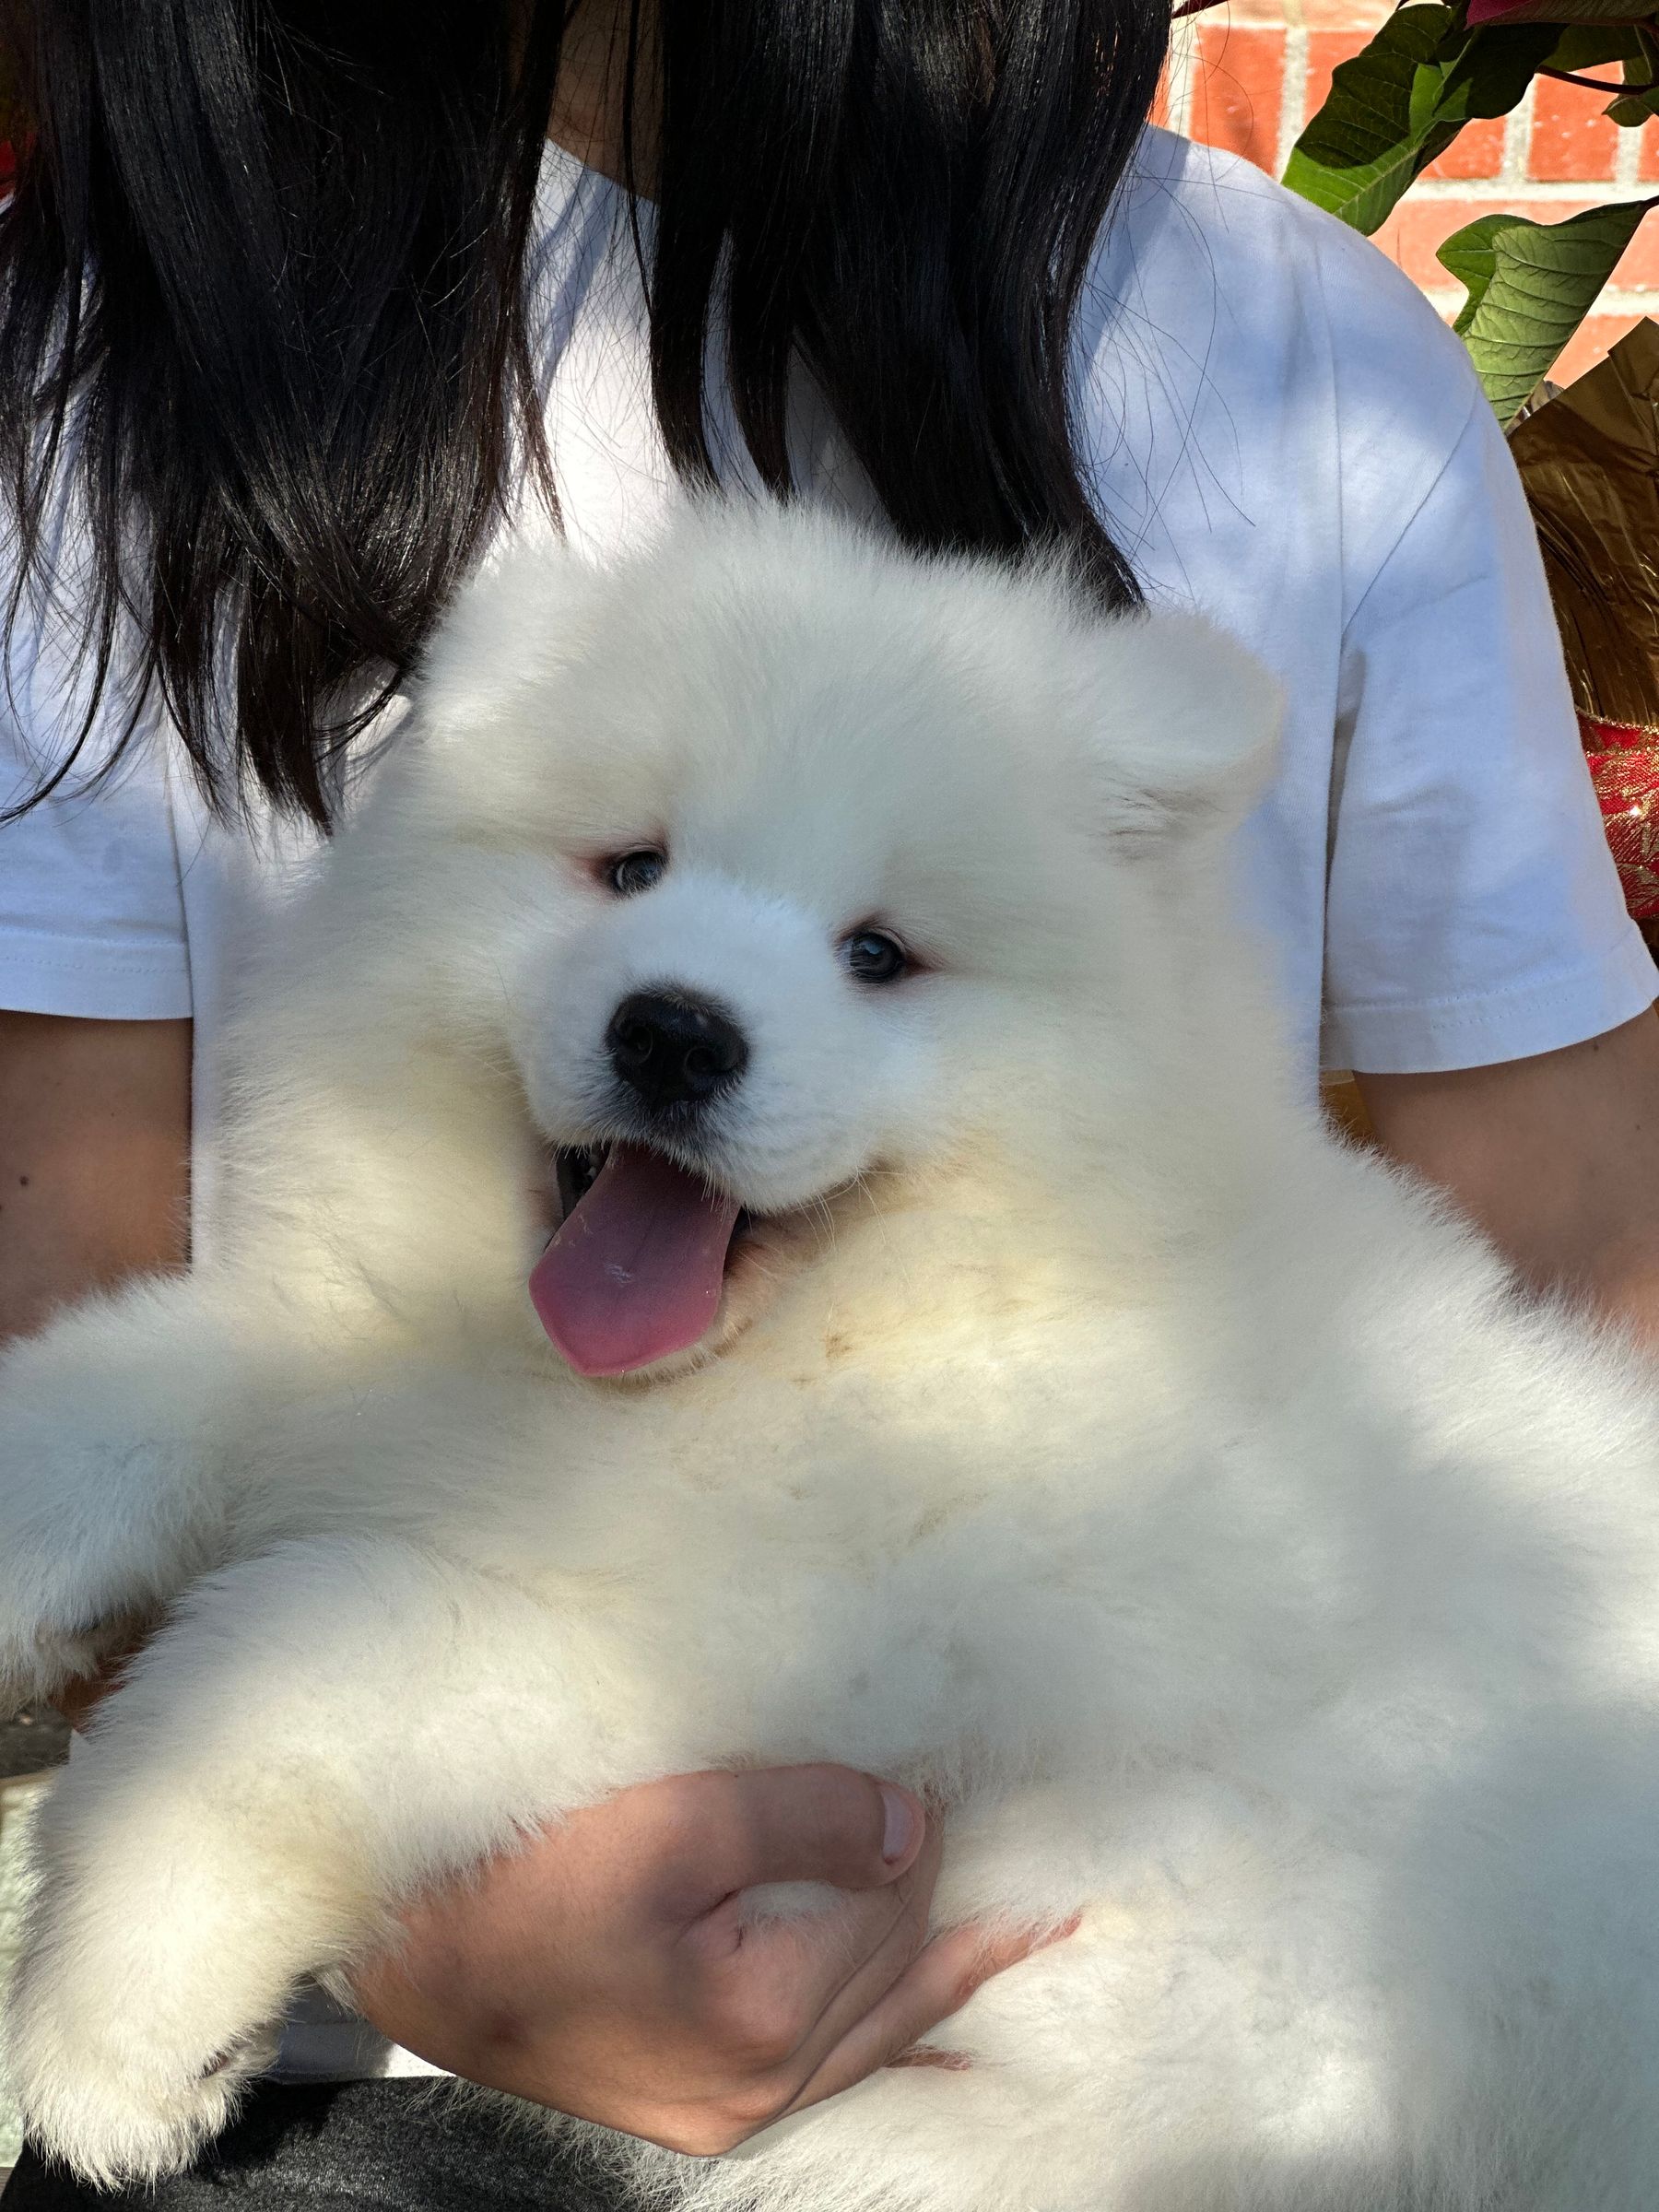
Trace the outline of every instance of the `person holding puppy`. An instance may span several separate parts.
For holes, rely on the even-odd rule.
[[[1444,1185],[1535,1280],[1566,1282],[1659,1335],[1659,1040],[1652,962],[1622,909],[1581,760],[1535,544],[1501,440],[1455,341],[1372,249],[1238,164],[1144,128],[1169,29],[1159,0],[968,0],[924,12],[858,1],[454,5],[318,14],[290,0],[132,0],[121,9],[27,11],[13,26],[33,136],[0,227],[8,580],[0,768],[0,1333],[24,1333],[65,1298],[212,1247],[216,1035],[245,941],[397,737],[399,686],[456,583],[510,531],[559,527],[595,559],[653,529],[678,488],[717,481],[826,500],[923,548],[1066,547],[1108,606],[1194,603],[1233,629],[1278,672],[1290,703],[1283,770],[1240,845],[1241,896],[1272,935],[1304,1065],[1354,1066],[1383,1145]],[[948,2014],[1027,1943],[972,1931],[925,1940],[940,1824],[882,1778],[818,1769],[678,1778],[619,1797],[409,1914],[403,1946],[359,1977],[362,2023],[324,2014],[296,2024],[278,2074],[206,2167],[147,2200],[182,2207],[223,2186],[260,2204],[545,2202],[547,2157],[386,2077],[436,2066],[685,2150],[715,2152],[887,2063],[948,2062]],[[848,1895],[841,1919],[743,1946],[724,1909],[739,1887],[828,1879]],[[12,2188],[22,2210],[90,2201],[27,2156]]]

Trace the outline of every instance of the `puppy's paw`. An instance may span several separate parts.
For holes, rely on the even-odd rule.
[[[181,2170],[231,2119],[246,2079],[263,2070],[276,2054],[276,2028],[247,2033],[227,2050],[205,2052],[186,2024],[119,2006],[111,1991],[79,1990],[37,1958],[25,1963],[10,2003],[5,2040],[5,2069],[31,2136],[45,2151],[96,2185],[143,2184]]]
[[[206,1559],[203,1548],[185,1549],[175,1524],[142,1508],[171,1481],[171,1458],[163,1449],[59,1438],[49,1450],[39,1438],[40,1422],[22,1421],[0,1388],[0,1718],[98,1670],[100,1664],[121,1648],[141,1619],[154,1617]]]

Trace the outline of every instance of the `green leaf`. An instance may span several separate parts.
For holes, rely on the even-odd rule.
[[[1588,312],[1648,209],[1659,202],[1648,199],[1594,208],[1553,226],[1502,213],[1482,217],[1447,240],[1438,252],[1441,264],[1468,288],[1468,297],[1455,322],[1500,419],[1507,423],[1536,387]]]
[[[1445,82],[1443,72],[1433,58],[1415,68],[1410,85],[1407,111],[1407,134],[1411,144],[1419,144],[1433,128],[1437,109],[1444,93]]]
[[[1380,225],[1421,170],[1451,143],[1465,122],[1506,113],[1523,99],[1537,67],[1561,39],[1558,27],[1534,25],[1467,32],[1450,6],[1409,4],[1391,16],[1363,52],[1336,68],[1329,99],[1300,138],[1285,174],[1286,184],[1368,234]]]
[[[1455,127],[1414,121],[1412,110],[1419,76],[1455,21],[1452,8],[1433,3],[1403,6],[1388,18],[1363,51],[1336,67],[1330,96],[1296,142],[1283,181],[1292,189],[1367,234],[1378,228],[1421,169],[1455,136]]]
[[[1507,114],[1522,101],[1536,72],[1561,41],[1556,27],[1528,24],[1515,29],[1504,25],[1444,39],[1435,65],[1441,79],[1441,90],[1433,111],[1434,122],[1457,124]],[[1622,35],[1634,40],[1633,31]]]
[[[1642,27],[1635,24],[1602,24],[1565,28],[1544,60],[1548,66],[1569,72],[1583,72],[1632,60],[1641,53]]]
[[[1624,75],[1627,85],[1646,85],[1656,88],[1620,96],[1610,102],[1604,113],[1624,129],[1639,127],[1659,113],[1659,38],[1645,25],[1635,29],[1636,53],[1625,61]]]

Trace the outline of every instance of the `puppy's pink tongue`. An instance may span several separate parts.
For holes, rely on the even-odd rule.
[[[657,1155],[620,1145],[613,1148],[592,1186],[572,1210],[532,1272],[529,1286],[533,1304],[550,1340],[577,1371],[589,1376],[618,1375],[651,1364],[695,1344],[711,1327],[720,1301],[726,1257],[739,1208],[737,1201],[713,1195],[699,1179]]]

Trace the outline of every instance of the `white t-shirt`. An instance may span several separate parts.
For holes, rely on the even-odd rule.
[[[1302,1061],[1379,1071],[1428,1071],[1522,1057],[1603,1032],[1652,1002],[1659,978],[1622,906],[1580,750],[1534,535],[1502,439],[1458,342],[1380,252],[1234,158],[1150,130],[1099,251],[1076,333],[1077,416],[1082,451],[1112,529],[1153,599],[1198,605],[1228,625],[1284,678],[1290,709],[1281,773],[1243,835],[1245,889],[1274,946]],[[308,869],[311,839],[265,823],[253,840],[208,823],[186,772],[158,742],[95,797],[53,801],[0,833],[0,1006],[92,1017],[195,1017],[200,1050],[220,1025],[240,933]],[[643,303],[619,191],[557,149],[548,149],[533,265],[553,455],[569,535],[595,559],[653,528],[673,491],[650,407]],[[18,744],[48,752],[66,685],[61,643],[44,619],[16,653],[13,709],[0,698],[0,788]],[[828,422],[804,409],[795,429],[805,474],[828,499],[863,503]],[[199,1136],[211,1138],[211,1079],[198,1089]]]
[[[1523,1057],[1603,1032],[1652,1002],[1655,971],[1622,906],[1579,747],[1534,535],[1505,447],[1460,346],[1401,275],[1370,244],[1233,158],[1149,130],[1099,251],[1076,333],[1077,418],[1082,449],[1111,525],[1154,599],[1196,604],[1226,623],[1281,675],[1290,705],[1282,771],[1242,840],[1247,891],[1275,948],[1303,1065],[1353,1067],[1420,1072]],[[194,1016],[201,1055],[220,1025],[240,933],[306,871],[311,840],[265,824],[254,841],[208,823],[187,774],[158,742],[96,797],[53,801],[0,833],[0,1006],[118,1018]],[[596,559],[653,527],[673,493],[650,406],[643,303],[619,191],[568,156],[548,149],[532,263],[552,449],[569,535]],[[0,698],[0,789],[9,749],[49,750],[68,681],[60,641],[45,618],[15,654],[12,710]],[[861,502],[829,422],[805,410],[795,428],[804,473],[826,499]],[[214,1098],[210,1061],[196,1088],[203,1237],[207,1235]]]
[[[1241,837],[1245,888],[1275,952],[1301,1061],[1381,1072],[1449,1069],[1534,1054],[1604,1032],[1650,1005],[1659,978],[1622,902],[1583,764],[1533,530],[1502,438],[1460,345],[1396,269],[1369,243],[1233,158],[1149,130],[1100,244],[1076,331],[1077,430],[1104,513],[1152,598],[1205,608],[1254,649],[1284,679],[1289,712],[1281,772]],[[0,832],[0,1006],[77,1016],[196,1018],[197,1250],[210,1243],[214,1100],[210,1054],[243,934],[312,865],[311,840],[265,823],[252,839],[208,823],[188,777],[158,742],[95,797],[53,801]],[[595,559],[653,528],[673,490],[650,406],[644,309],[620,192],[553,148],[543,174],[533,270],[553,457],[569,535]],[[15,655],[12,709],[0,696],[0,789],[8,752],[48,749],[67,687],[62,641],[46,617]],[[865,504],[827,418],[806,405],[794,427],[802,474],[824,499]]]

